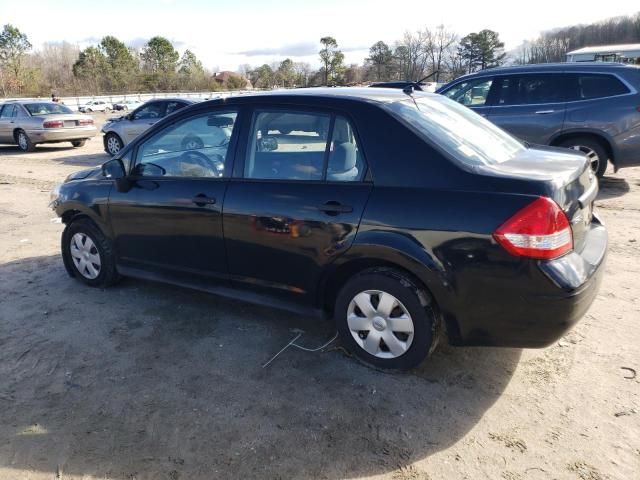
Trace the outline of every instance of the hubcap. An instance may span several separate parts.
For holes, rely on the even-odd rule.
[[[101,261],[99,253],[94,243],[90,237],[83,233],[77,233],[73,235],[70,244],[70,251],[75,267],[82,276],[88,279],[94,279],[98,277],[101,267]]]
[[[107,145],[108,149],[111,154],[115,154],[119,152],[120,148],[120,143],[117,138],[116,138],[112,136],[107,141]]]
[[[18,138],[18,142],[21,149],[26,150],[28,145],[27,139],[25,134],[23,133],[19,133]]]
[[[592,149],[586,146],[576,145],[572,147],[572,148],[585,154],[589,160],[592,171],[597,172],[600,164],[600,160],[598,154]]]
[[[376,357],[384,359],[396,358],[404,354],[411,346],[414,336],[414,326],[411,316],[405,306],[394,296],[386,292],[378,290],[367,290],[356,295],[349,304],[347,314],[347,323],[352,336],[358,345],[368,353]]]

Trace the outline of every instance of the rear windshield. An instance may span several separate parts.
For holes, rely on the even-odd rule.
[[[414,95],[415,104],[411,97],[399,102],[387,104],[387,108],[394,114],[413,126],[429,141],[434,143],[467,165],[492,164],[500,163],[510,160],[526,148],[524,144],[471,110],[443,96],[437,95],[425,97]]]
[[[62,104],[50,102],[42,102],[40,103],[33,103],[25,104],[24,106],[29,112],[33,116],[45,115],[54,114],[69,114],[73,113],[72,110]]]

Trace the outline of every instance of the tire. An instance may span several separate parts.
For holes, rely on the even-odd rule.
[[[111,111],[111,109],[107,107],[106,107],[104,111],[105,114],[109,114]]]
[[[87,108],[86,110],[85,108],[85,113],[91,113],[92,111],[92,109],[91,108]]]
[[[559,146],[576,150],[583,152],[589,159],[592,170],[598,178],[602,178],[607,168],[609,155],[601,143],[594,139],[589,137],[574,137],[560,142]]]
[[[81,140],[71,141],[73,147],[76,148],[83,147],[86,143],[87,140],[85,139]]]
[[[375,268],[358,273],[345,284],[337,296],[334,313],[337,328],[346,347],[362,361],[377,368],[399,370],[406,370],[416,367],[428,357],[437,343],[439,321],[430,294],[419,287],[406,275],[396,270],[385,268]],[[381,302],[393,306],[390,315],[384,314],[385,307],[381,307]],[[391,330],[390,326],[392,319],[398,330]]]
[[[24,130],[18,130],[15,135],[15,139],[18,146],[23,152],[33,152],[36,146],[31,140]]]
[[[69,224],[65,229],[62,235],[62,250],[63,260],[67,269],[75,278],[92,287],[106,287],[114,284],[121,278],[116,269],[115,258],[110,240],[105,237],[95,224],[86,218],[81,218]]]
[[[116,155],[124,146],[123,142],[118,135],[112,132],[108,132],[105,137],[105,148],[107,152],[112,156]]]
[[[192,150],[201,149],[205,146],[201,138],[195,135],[188,135],[184,137],[181,143],[182,150]]]

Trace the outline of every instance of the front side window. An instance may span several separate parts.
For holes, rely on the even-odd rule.
[[[361,181],[364,175],[364,158],[351,123],[345,117],[332,115],[321,113],[309,113],[276,110],[272,111],[260,111],[254,115],[246,157],[244,178],[261,179],[328,181]]]
[[[133,120],[156,119],[164,117],[165,104],[162,102],[153,102],[143,106],[133,114]]]
[[[512,136],[471,110],[442,96],[415,97],[415,102],[411,99],[395,102],[384,106],[393,114],[412,126],[428,141],[439,146],[455,158],[467,165],[471,166],[484,164],[489,165],[508,161],[524,150],[525,146]]]
[[[476,106],[483,106],[487,103],[487,99],[493,82],[493,78],[482,78],[461,82],[445,92],[444,93],[445,96],[463,105],[471,107]]]
[[[236,111],[230,110],[225,112],[207,113],[185,119],[170,126],[154,135],[139,146],[136,157],[137,161],[132,173],[136,176],[171,177],[196,177],[219,178],[226,175],[228,160],[228,150],[237,115]]]
[[[168,102],[167,104],[166,111],[166,115],[168,115],[176,111],[177,111],[186,106],[184,103],[180,102]]]
[[[516,75],[503,77],[497,92],[496,104],[501,105],[530,105],[552,103],[560,103],[566,101],[565,88],[565,76],[561,74],[531,74],[529,75]]]

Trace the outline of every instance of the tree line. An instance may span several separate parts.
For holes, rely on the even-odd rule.
[[[318,57],[320,68],[314,69],[310,64],[289,59],[259,66],[241,65],[236,73],[228,73],[222,78],[215,76],[213,71],[206,69],[193,52],[187,49],[181,55],[167,38],[155,35],[140,49],[132,48],[113,36],[106,36],[97,44],[81,49],[66,42],[45,44],[35,52],[26,34],[8,23],[0,33],[0,94],[4,96],[93,95],[111,93],[189,90],[214,91],[223,89],[264,88],[327,85],[352,85],[367,82],[398,80],[417,81],[432,73],[432,81],[445,82],[464,74],[501,65],[506,62],[519,63],[538,63],[564,61],[567,51],[591,45],[640,42],[640,13],[633,15],[612,18],[588,25],[577,25],[542,33],[538,38],[525,42],[508,57],[497,32],[486,29],[462,36],[442,25],[412,32],[408,31],[399,39],[390,43],[380,40],[371,45],[368,56],[362,64],[348,64],[336,38],[327,35],[319,40]]]
[[[558,62],[564,62],[567,52],[590,46],[632,43],[640,43],[640,12],[633,15],[614,17],[594,23],[585,25],[575,25],[542,33],[538,38],[523,43],[514,53],[514,63],[524,64]]]

